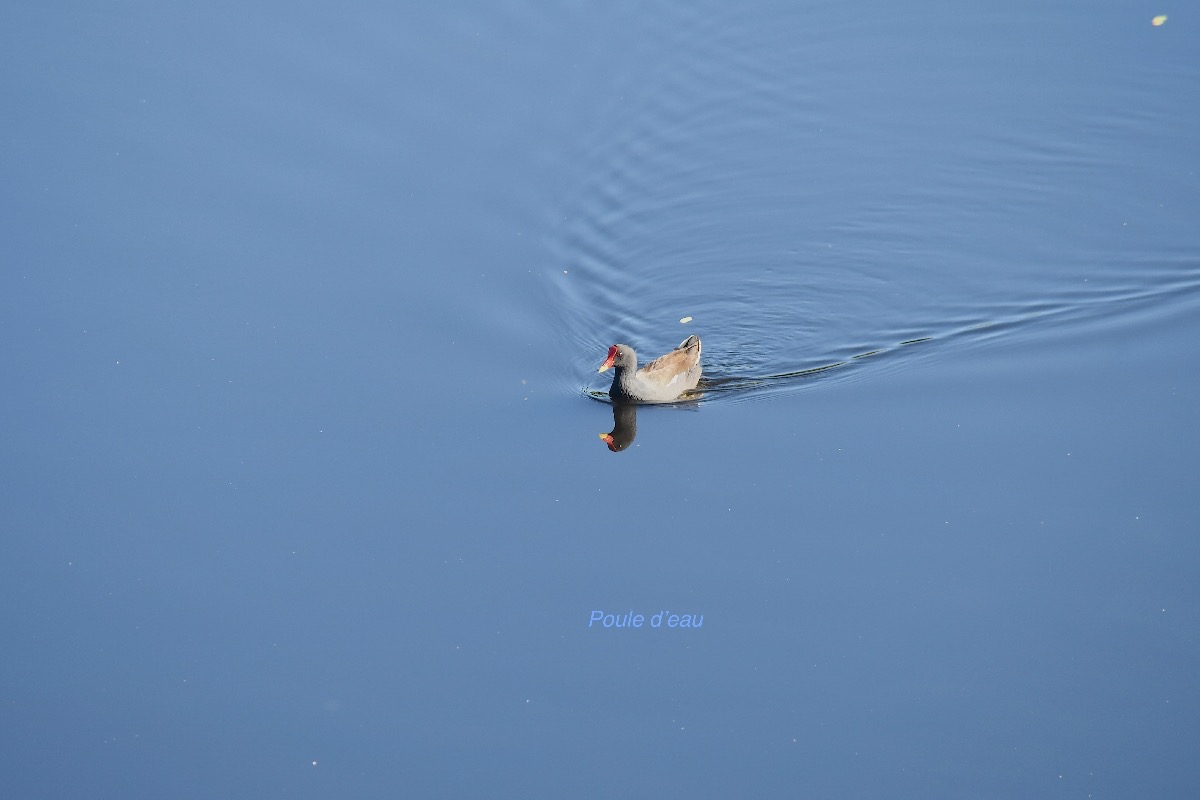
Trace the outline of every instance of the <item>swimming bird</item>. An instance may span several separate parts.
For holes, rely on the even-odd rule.
[[[616,368],[609,394],[614,401],[642,403],[667,403],[678,399],[682,394],[695,388],[701,376],[701,342],[697,336],[691,335],[673,350],[638,369],[635,349],[622,343],[610,346],[605,362],[599,367],[599,373],[611,368]]]

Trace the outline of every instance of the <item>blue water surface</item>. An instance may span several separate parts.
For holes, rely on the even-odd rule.
[[[1200,546],[1196,542],[1200,385],[1200,49],[1186,13],[1113,2],[1055,5],[701,3],[215,4],[193,7],[131,2],[22,4],[3,11],[0,90],[7,113],[0,180],[7,268],[0,272],[0,367],[4,375],[0,543],[0,795],[7,797],[1195,797],[1200,789]],[[704,339],[703,396],[683,406],[637,409],[636,429],[617,453],[597,436],[615,427],[598,364],[616,341],[657,356],[693,333]],[[644,615],[641,628],[588,625],[595,612]],[[658,613],[693,616],[692,628],[649,624]]]

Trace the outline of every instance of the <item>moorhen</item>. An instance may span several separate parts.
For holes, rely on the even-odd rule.
[[[668,403],[678,399],[682,394],[695,388],[701,376],[701,342],[697,336],[691,335],[673,350],[638,369],[635,349],[623,344],[617,344],[610,347],[607,358],[599,369],[599,373],[615,366],[615,372],[609,395],[615,401],[642,403]]]

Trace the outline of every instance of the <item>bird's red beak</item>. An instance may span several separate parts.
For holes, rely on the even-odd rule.
[[[615,345],[610,347],[607,358],[598,369],[598,372],[604,372],[613,366],[617,352],[617,348]]]

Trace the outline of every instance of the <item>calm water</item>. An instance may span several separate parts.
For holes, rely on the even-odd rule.
[[[1200,542],[1196,539],[1200,382],[1200,64],[1195,22],[1169,8],[1018,3],[990,12],[949,4],[617,4],[546,7],[228,4],[192,9],[137,3],[16,6],[3,12],[3,227],[8,266],[0,274],[4,426],[1,507],[0,793],[11,798],[162,797],[1195,797],[1200,789]],[[706,394],[687,406],[640,409],[627,448],[613,454],[597,436],[615,426],[596,367],[616,340],[655,356],[694,332],[705,340]],[[644,615],[640,628],[588,626],[595,612]],[[652,623],[688,614],[693,628]]]

